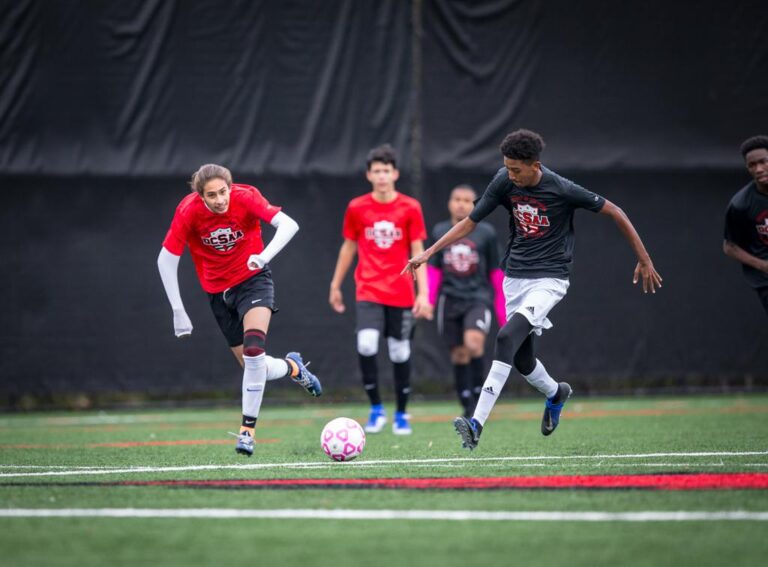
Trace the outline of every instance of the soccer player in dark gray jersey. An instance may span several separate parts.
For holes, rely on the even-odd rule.
[[[505,166],[499,170],[470,215],[470,219],[476,224],[499,206],[506,208],[510,215],[510,233],[505,260],[505,276],[512,278],[568,278],[573,257],[574,241],[573,215],[577,208],[583,208],[597,213],[605,206],[606,199],[562,177],[541,165],[539,182],[533,187],[520,187],[511,182]]]
[[[743,272],[749,284],[756,290],[764,309],[768,314],[768,136],[755,136],[744,141],[741,150],[747,169],[754,179],[733,196],[729,204],[726,213],[723,249],[725,254],[742,263]]]
[[[573,212],[579,207],[611,217],[634,251],[638,260],[633,279],[634,283],[642,282],[643,292],[655,293],[662,280],[640,238],[626,214],[616,205],[543,167],[539,158],[545,143],[538,133],[521,129],[507,135],[501,145],[504,167],[493,179],[472,213],[421,254],[413,257],[402,271],[413,273],[435,253],[472,232],[479,221],[501,204],[510,214],[510,236],[506,258],[506,276],[503,283],[508,321],[497,334],[494,359],[472,419],[460,416],[453,421],[465,448],[473,449],[477,446],[482,429],[511,371],[513,365],[530,384],[546,397],[541,433],[549,436],[557,427],[563,405],[571,394],[571,386],[565,382],[555,382],[535,355],[534,338],[552,325],[546,315],[566,295],[573,250]]]
[[[471,417],[480,394],[485,375],[484,355],[486,339],[491,327],[491,309],[495,308],[500,327],[506,322],[502,285],[503,273],[498,267],[499,259],[496,231],[490,224],[480,222],[472,233],[448,246],[430,258],[428,268],[429,303],[436,305],[437,329],[449,349],[454,377],[455,390],[466,417]],[[460,185],[452,189],[448,203],[450,218],[435,225],[431,233],[432,242],[437,241],[456,224],[468,216],[473,208],[477,195],[472,186]]]

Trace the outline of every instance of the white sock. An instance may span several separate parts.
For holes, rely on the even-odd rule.
[[[255,357],[244,356],[244,372],[242,386],[242,413],[247,416],[254,417],[258,417],[267,377],[266,360],[266,356],[262,354]]]
[[[500,361],[494,360],[484,384],[473,416],[481,425],[484,425],[511,371],[511,366]]]
[[[528,375],[523,375],[524,378],[535,388],[548,398],[554,397],[558,389],[558,383],[547,373],[546,369],[540,360],[536,359],[536,365],[533,371]]]
[[[266,371],[267,375],[266,380],[270,381],[287,377],[290,373],[290,368],[287,361],[281,358],[275,358],[268,355],[265,356],[266,362]]]

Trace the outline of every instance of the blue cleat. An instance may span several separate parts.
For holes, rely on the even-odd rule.
[[[254,449],[254,439],[246,430],[238,434],[232,433],[229,434],[234,436],[238,439],[235,449],[238,454],[242,454],[248,456],[248,457],[252,456]]]
[[[558,391],[552,398],[548,398],[545,403],[545,408],[541,424],[541,431],[543,435],[547,436],[554,432],[559,423],[560,415],[564,405],[573,392],[570,385],[564,382],[560,382],[558,386]]]
[[[298,369],[298,375],[290,377],[314,397],[319,397],[322,393],[322,387],[318,378],[307,369],[309,362],[305,365],[299,352],[289,352],[285,358],[295,363]]]
[[[402,412],[395,412],[392,427],[393,433],[397,435],[408,435],[412,434],[412,429],[409,422],[410,416],[409,414]]]
[[[386,413],[382,405],[378,404],[379,405],[372,405],[368,421],[364,427],[365,433],[377,433],[382,430],[387,421]]]
[[[462,447],[470,450],[471,451],[475,449],[479,442],[479,438],[482,432],[483,427],[476,419],[464,417],[456,417],[453,422],[455,430],[461,438],[462,442]]]

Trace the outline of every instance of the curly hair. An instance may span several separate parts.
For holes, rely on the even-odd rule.
[[[501,152],[506,158],[523,161],[529,163],[540,160],[540,155],[545,146],[544,140],[538,133],[525,129],[518,129],[505,137],[500,146]]]
[[[192,191],[196,192],[202,196],[206,183],[213,179],[222,179],[230,188],[232,184],[232,174],[228,168],[215,164],[204,164],[193,174],[189,184]]]
[[[393,168],[397,169],[397,154],[394,148],[389,144],[383,144],[372,149],[369,152],[366,159],[366,165],[369,170],[373,162],[378,162],[387,165],[392,165]]]
[[[753,150],[758,149],[768,149],[768,136],[762,135],[757,135],[747,139],[741,144],[740,149],[743,158],[746,158],[747,153]]]

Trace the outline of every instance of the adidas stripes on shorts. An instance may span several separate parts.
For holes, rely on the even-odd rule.
[[[569,286],[569,279],[549,278],[523,279],[505,277],[503,281],[503,289],[506,302],[506,310],[507,320],[511,320],[512,314],[519,313],[526,317],[533,327],[536,334],[541,335],[543,330],[553,326],[547,315],[566,294]]]

